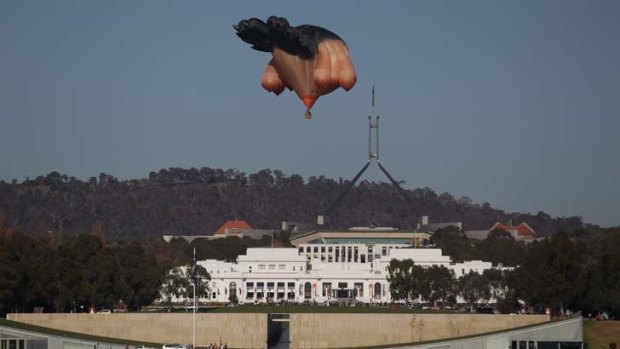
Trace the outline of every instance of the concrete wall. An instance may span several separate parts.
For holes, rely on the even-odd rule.
[[[292,348],[326,348],[353,347],[392,344],[435,340],[505,329],[545,322],[549,318],[544,315],[527,316],[523,315],[454,314],[310,314],[290,314]]]
[[[291,348],[330,348],[381,345],[433,340],[513,328],[547,321],[547,316],[468,314],[357,314],[299,313],[290,315],[290,326]],[[108,337],[123,338],[133,344],[142,341],[157,342],[176,342],[184,344],[192,343],[192,313],[175,314],[165,313],[114,313],[112,314],[9,314],[7,319],[53,328]],[[198,346],[204,346],[211,342],[224,343],[233,348],[264,348],[267,340],[267,314],[242,313],[230,314],[200,314],[196,314],[196,342]]]
[[[175,343],[187,344],[192,343],[192,334],[193,330],[192,313],[115,313],[111,314],[8,314],[7,319],[57,329],[100,336],[127,339],[129,343],[137,343],[141,341],[167,343]],[[211,343],[225,343],[230,347],[237,348],[263,348],[267,340],[267,314],[244,314],[240,313],[222,314],[211,314],[197,313],[196,318],[196,346],[205,346]]]

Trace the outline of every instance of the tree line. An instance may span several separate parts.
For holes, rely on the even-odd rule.
[[[493,297],[497,300],[497,309],[503,312],[514,312],[524,305],[536,309],[550,308],[558,312],[564,310],[581,311],[585,314],[604,312],[620,318],[620,227],[595,232],[582,230],[571,233],[560,232],[552,237],[526,244],[516,241],[506,232],[500,230],[491,232],[486,240],[474,241],[467,239],[461,231],[453,226],[439,231],[432,237],[430,243],[443,249],[443,253],[458,261],[478,259],[493,262],[499,269],[487,270],[483,274],[469,273],[457,279],[448,268],[436,266],[425,269],[409,260],[402,261],[392,260],[388,268],[388,278],[393,298],[399,300],[421,300],[425,302],[453,304],[459,295],[474,307],[477,302]]]
[[[266,169],[250,174],[234,169],[203,168],[171,168],[153,172],[143,179],[120,180],[109,174],[102,173],[98,176],[83,180],[56,172],[23,181],[0,181],[0,210],[6,212],[11,225],[30,235],[40,236],[53,232],[76,235],[91,231],[98,225],[112,238],[129,240],[169,234],[200,235],[212,233],[228,219],[244,219],[254,227],[262,229],[278,229],[282,221],[313,222],[349,184],[348,180],[341,178],[334,180],[318,174],[305,179],[299,175],[286,175],[280,171]],[[455,198],[450,193],[436,193],[430,188],[404,189],[410,200],[405,200],[391,184],[370,182],[362,180],[350,190],[334,211],[330,221],[334,227],[367,226],[371,224],[409,229],[415,227],[421,216],[430,216],[432,222],[463,222],[466,229],[487,229],[496,222],[526,222],[542,236],[548,236],[560,230],[572,232],[585,226],[579,217],[553,217],[543,212],[533,214],[501,211],[487,203],[475,203],[468,197]]]
[[[138,310],[164,295],[167,301],[171,295],[192,292],[191,281],[194,249],[198,260],[207,258],[234,261],[250,247],[269,246],[273,243],[269,237],[257,240],[247,238],[229,237],[215,240],[197,239],[190,243],[180,239],[165,243],[161,237],[127,241],[109,238],[100,226],[85,234],[67,236],[54,232],[35,238],[10,224],[7,215],[0,212],[0,313],[26,311],[41,307],[47,312],[78,312],[87,307],[104,308],[123,307],[129,310]],[[503,269],[487,271],[481,275],[472,272],[457,280],[447,269],[437,266],[425,269],[408,261],[391,261],[388,272],[393,299],[421,299],[427,302],[449,304],[459,295],[472,305],[493,295],[498,301],[498,309],[505,312],[517,311],[523,301],[530,307],[546,307],[591,313],[604,311],[617,318],[620,314],[620,228],[590,231],[559,232],[552,237],[526,244],[515,240],[505,231],[493,230],[485,241],[468,240],[462,232],[453,226],[436,232],[428,242],[429,247],[439,247],[455,261],[476,260],[489,261]],[[207,292],[208,274],[203,270],[198,272],[202,281],[197,289],[198,296]],[[276,246],[287,246],[288,232],[279,231],[274,234]]]
[[[0,212],[0,315],[10,312],[31,312],[37,307],[46,312],[81,312],[89,309],[116,308],[136,311],[164,296],[170,296],[170,291],[174,288],[173,294],[178,295],[182,292],[194,292],[190,286],[193,270],[180,275],[178,266],[192,266],[194,248],[199,261],[206,258],[233,261],[249,247],[272,245],[271,239],[254,240],[246,238],[229,237],[211,241],[204,239],[196,240],[191,244],[177,238],[168,244],[160,237],[126,241],[108,238],[101,228],[84,234],[64,236],[56,232],[34,237],[16,228],[7,226],[7,217]],[[199,281],[196,294],[204,295],[209,277],[204,269],[198,271]]]

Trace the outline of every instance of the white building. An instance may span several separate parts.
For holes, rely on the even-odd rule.
[[[441,249],[433,248],[413,248],[411,244],[404,243],[402,236],[395,236],[391,243],[385,238],[379,243],[374,243],[362,233],[354,237],[350,236],[344,241],[338,239],[315,241],[299,244],[292,248],[247,248],[247,255],[240,255],[236,263],[208,260],[198,262],[211,276],[209,296],[198,300],[202,302],[228,303],[232,292],[236,295],[239,303],[294,302],[321,302],[337,300],[353,300],[366,303],[382,303],[391,301],[387,276],[387,267],[391,259],[405,260],[412,259],[416,265],[427,267],[434,265],[444,266],[453,272],[457,278],[471,271],[480,273],[493,267],[490,262],[470,261],[463,263],[453,263],[449,256],[442,255]],[[181,302],[185,300],[173,298],[172,302]],[[355,239],[363,240],[367,243],[356,243]]]

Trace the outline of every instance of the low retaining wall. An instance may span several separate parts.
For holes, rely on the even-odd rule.
[[[20,322],[62,330],[100,336],[127,339],[129,343],[151,342],[187,344],[192,342],[193,326],[193,313],[113,313],[111,314],[8,314],[7,319]],[[224,343],[233,348],[263,348],[267,340],[267,314],[251,313],[235,313],[213,314],[196,313],[196,346],[206,346],[210,343]]]
[[[507,329],[545,322],[549,319],[544,315],[501,315],[479,314],[318,314],[300,313],[290,315],[292,348],[329,348],[369,346],[427,341],[457,337]]]
[[[544,315],[437,314],[388,314],[294,313],[290,315],[290,328],[291,348],[331,348],[382,345],[444,339],[512,328],[546,322],[549,318]],[[185,344],[192,342],[192,313],[115,313],[111,314],[9,314],[7,319],[57,329],[100,336],[127,339],[129,343],[150,342],[175,342]],[[232,348],[266,348],[268,319],[266,313],[197,313],[196,318],[196,346],[205,346],[211,343],[225,343]]]

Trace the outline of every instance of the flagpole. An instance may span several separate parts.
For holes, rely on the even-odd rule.
[[[196,345],[196,339],[195,335],[196,329],[196,285],[197,278],[196,277],[197,273],[196,268],[196,251],[195,246],[193,251],[194,255],[194,264],[193,293],[193,299],[194,303],[193,310],[193,334],[192,349],[194,349]]]

